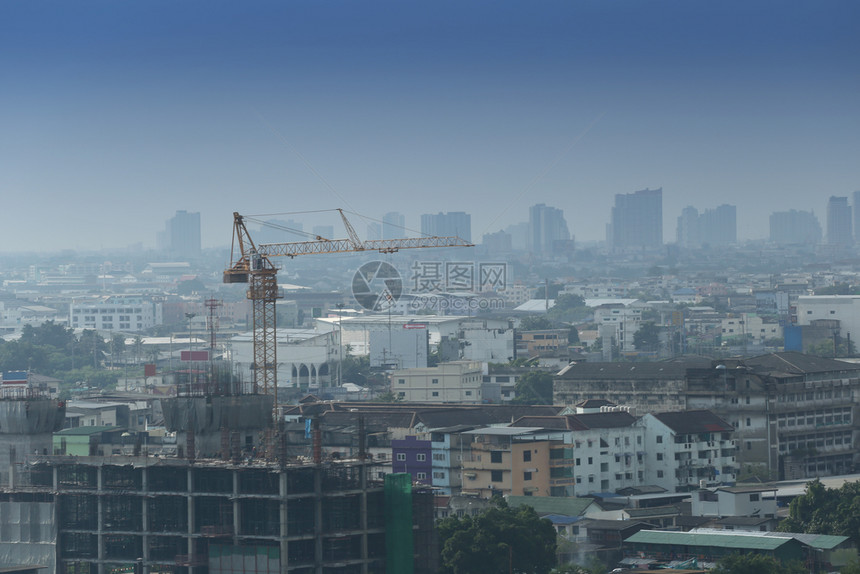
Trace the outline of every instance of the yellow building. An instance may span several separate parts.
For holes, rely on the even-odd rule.
[[[508,427],[488,427],[462,433],[473,436],[469,453],[463,455],[462,468],[462,493],[490,497],[495,494],[521,496],[573,496],[574,480],[574,463],[571,446],[564,443],[561,433],[538,428]]]

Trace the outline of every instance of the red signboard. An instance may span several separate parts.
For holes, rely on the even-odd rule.
[[[423,323],[405,323],[407,324],[403,324],[403,328],[406,329],[426,329],[427,325]]]
[[[156,376],[156,364],[152,363],[154,364],[145,364],[144,367],[144,373],[145,377],[151,377]]]
[[[180,356],[180,360],[186,362],[201,362],[209,360],[209,350],[203,350],[201,351],[181,351]]]

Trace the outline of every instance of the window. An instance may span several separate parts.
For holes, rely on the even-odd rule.
[[[491,451],[491,462],[494,463],[501,463],[502,461],[502,451]]]
[[[589,475],[588,480],[589,483],[594,483],[594,477],[593,475]]]
[[[601,462],[600,468],[601,472],[608,472],[608,463],[604,462],[602,464]]]
[[[434,391],[433,393],[432,391],[432,395],[433,397],[437,397],[439,396],[439,392],[438,391]]]
[[[663,441],[663,437],[662,435],[658,435],[656,438],[656,442],[659,444],[661,444]]]
[[[396,460],[399,461],[406,461],[406,454],[404,453],[397,453],[396,456]]]
[[[760,499],[760,495],[757,493],[753,493],[755,494],[750,494],[749,497],[750,502],[758,502]]]
[[[656,456],[656,460],[661,461],[663,460],[663,453],[657,453]]]
[[[523,480],[526,481],[531,481],[532,477],[532,472],[528,471],[524,471],[523,476]]]
[[[531,456],[532,454],[530,450],[524,450],[523,453],[523,461],[526,462],[530,462],[532,457]]]
[[[405,379],[398,379],[398,384],[402,385],[405,384]]]
[[[746,425],[747,427],[751,426],[751,418],[748,417],[746,420]]]
[[[467,391],[469,390],[465,391],[465,396],[472,396],[472,391]]]
[[[657,473],[657,477],[659,478],[663,478],[664,474],[665,473],[661,470],[658,470]]]
[[[637,439],[637,444],[640,445],[642,444],[642,439],[641,435],[636,437]]]
[[[577,466],[581,465],[580,458],[576,458],[575,461],[575,465]]]
[[[416,457],[416,460],[421,462],[426,461],[426,454],[422,453],[418,453]]]
[[[503,478],[503,471],[499,470],[492,470],[491,473],[491,481],[494,482],[502,482]]]
[[[401,392],[403,391],[399,392],[398,393],[398,397],[401,398],[405,398],[405,392]]]
[[[416,475],[416,477],[418,480],[422,480],[426,479],[426,473],[422,472],[418,472]]]
[[[433,478],[436,479],[444,479],[445,477],[445,473],[443,472],[434,472],[433,474]]]
[[[438,384],[439,382],[438,378],[433,378],[431,382],[433,384]]]

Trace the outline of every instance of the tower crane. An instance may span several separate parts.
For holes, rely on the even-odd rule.
[[[384,254],[397,252],[403,249],[453,247],[469,247],[474,245],[458,237],[446,236],[429,236],[395,239],[361,240],[341,209],[337,208],[349,238],[332,240],[317,236],[314,241],[256,244],[248,233],[244,216],[234,211],[230,267],[224,270],[223,283],[248,283],[247,298],[252,301],[253,313],[253,370],[255,387],[267,394],[273,393],[277,405],[277,370],[276,301],[280,296],[277,281],[278,268],[270,260],[274,257],[294,257],[304,255],[376,251]]]

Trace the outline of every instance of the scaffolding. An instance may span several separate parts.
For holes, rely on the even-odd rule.
[[[432,516],[432,499],[414,508],[409,475],[396,475],[397,481],[384,486],[369,480],[374,464],[358,460],[286,465],[270,462],[233,464],[229,461],[138,458],[136,462],[127,462],[133,457],[47,457],[30,466],[36,476],[54,478],[41,488],[56,501],[57,572],[61,574],[108,574],[127,571],[140,559],[144,573],[209,574],[244,572],[352,572],[363,574],[386,571],[410,574],[414,549],[412,520],[414,515],[420,528],[427,527],[418,516]],[[257,570],[248,570],[249,559]]]

